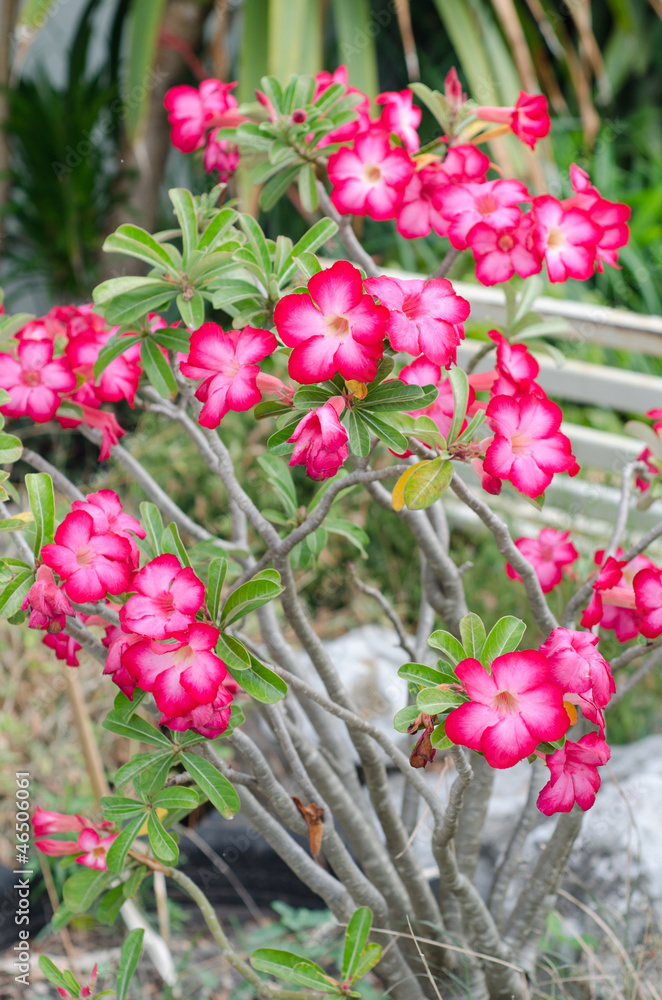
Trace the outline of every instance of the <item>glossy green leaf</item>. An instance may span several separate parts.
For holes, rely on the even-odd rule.
[[[0,465],[5,465],[18,461],[22,453],[23,448],[22,443],[18,437],[5,433],[0,433]]]
[[[407,734],[409,728],[415,721],[419,715],[420,711],[417,706],[411,705],[400,709],[396,714],[394,718],[394,727],[398,732]]]
[[[33,570],[29,569],[18,572],[11,581],[4,585],[0,590],[0,616],[4,618],[10,618],[18,612],[28,592],[34,581],[34,575]]]
[[[287,684],[275,672],[251,655],[251,668],[238,670],[227,664],[229,671],[246,692],[257,701],[268,704],[273,704],[281,700],[287,693]]]
[[[68,991],[69,985],[62,973],[48,956],[40,955],[38,961],[39,967],[45,978],[55,987],[64,989]]]
[[[367,547],[370,540],[368,534],[361,528],[348,520],[335,518],[331,517],[327,517],[324,521],[324,527],[329,533],[343,537],[353,544],[360,551],[362,558],[367,558]]]
[[[183,752],[180,757],[187,771],[204,794],[225,818],[230,818],[240,809],[240,802],[238,794],[230,782],[222,775],[216,769],[211,763],[204,758],[193,753]]]
[[[410,385],[396,379],[381,382],[370,388],[367,396],[362,402],[361,407],[378,412],[419,409],[427,388],[416,385]]]
[[[172,522],[166,526],[163,532],[161,542],[162,552],[175,555],[179,560],[183,567],[190,567],[191,563],[190,558],[179,534],[179,530],[176,524]]]
[[[186,327],[191,330],[197,330],[205,322],[205,306],[204,299],[199,291],[195,291],[189,295],[181,294],[177,296],[176,303],[181,317]]]
[[[196,807],[200,801],[197,792],[191,788],[180,786],[173,786],[173,787],[165,789],[158,793],[153,799],[153,806],[170,810],[190,810]]]
[[[347,418],[347,427],[350,451],[357,457],[364,457],[368,455],[370,450],[370,430],[363,418],[362,414],[357,410],[349,410]]]
[[[389,448],[397,454],[404,454],[407,450],[408,446],[407,439],[401,434],[399,430],[386,419],[377,416],[371,412],[361,411],[361,418],[364,422],[382,441]]]
[[[122,831],[110,847],[106,859],[109,871],[116,873],[122,872],[127,854],[139,832],[144,824],[144,814],[133,818]]]
[[[131,782],[141,774],[156,764],[162,764],[166,761],[173,759],[171,751],[150,752],[138,753],[128,762],[117,770],[115,775],[114,782],[116,788],[121,788]]]
[[[258,576],[243,584],[231,593],[223,607],[221,619],[222,627],[226,627],[233,622],[256,610],[277,597],[283,589],[280,585],[269,579],[262,579]]]
[[[107,871],[98,871],[82,866],[65,881],[63,888],[63,899],[66,906],[74,913],[82,913],[86,911],[97,897],[105,888],[113,875]]]
[[[504,616],[493,626],[484,643],[481,653],[481,660],[489,666],[495,658],[509,652],[513,652],[517,649],[526,629],[525,623],[516,617],[510,616]]]
[[[129,819],[136,815],[144,813],[144,805],[138,800],[116,795],[102,797],[100,801],[104,817],[110,820],[121,822],[125,819]]]
[[[459,625],[462,643],[468,657],[472,657],[480,660],[486,638],[485,626],[479,616],[472,612],[470,612],[461,619]]]
[[[314,166],[310,163],[306,163],[300,171],[298,178],[298,188],[302,206],[306,211],[311,213],[316,211],[318,207],[318,194],[316,184],[316,175]]]
[[[345,933],[341,969],[342,980],[346,981],[353,978],[361,955],[367,943],[372,924],[372,911],[366,906],[359,908],[352,914]]]
[[[217,621],[220,607],[222,590],[227,571],[228,563],[226,557],[216,557],[209,563],[207,594],[207,607],[213,623]]]
[[[447,749],[454,745],[452,741],[446,736],[445,729],[445,720],[442,720],[434,729],[430,737],[430,741],[433,747],[440,750]]]
[[[458,666],[456,665],[468,657],[462,644],[453,635],[446,631],[442,630],[437,630],[431,634],[427,641],[430,646],[441,651],[453,666]]]
[[[134,739],[156,746],[171,749],[173,745],[164,734],[138,716],[133,716],[126,722],[119,719],[113,711],[106,716],[103,724],[104,728],[119,735]]]
[[[55,527],[55,505],[53,485],[51,477],[46,473],[26,473],[25,482],[31,510],[34,518],[35,532],[33,547],[35,558],[39,557],[43,545],[53,542]]]
[[[288,466],[276,456],[267,454],[258,457],[258,463],[267,476],[269,483],[278,495],[284,510],[289,516],[295,516],[298,510],[296,491],[292,475]]]
[[[377,964],[381,958],[382,954],[382,947],[376,943],[370,943],[365,948],[359,957],[354,969],[353,980],[355,981],[361,978]]]
[[[146,533],[147,539],[153,550],[155,557],[163,553],[161,542],[164,529],[161,514],[157,506],[151,502],[147,501],[140,502],[141,521]]]
[[[424,688],[417,696],[417,705],[420,712],[432,715],[445,713],[465,702],[467,698],[456,692],[444,690],[437,688]]]
[[[165,270],[175,278],[178,274],[177,268],[170,255],[162,244],[158,243],[146,230],[132,224],[124,224],[119,226],[115,233],[108,236],[103,245],[103,251],[110,253],[121,253],[145,261],[153,267],[155,266]]]
[[[142,951],[144,932],[144,928],[136,928],[127,935],[121,949],[117,973],[116,996],[117,1000],[126,1000],[130,982],[137,968]]]
[[[168,361],[163,355],[154,341],[150,338],[146,338],[142,341],[141,350],[141,363],[145,374],[152,385],[163,398],[170,400],[178,393],[177,384]]]
[[[420,510],[428,507],[442,496],[450,483],[453,473],[452,463],[439,457],[427,463],[419,465],[407,480],[404,489],[404,498],[406,506],[411,510]]]
[[[147,824],[147,832],[150,845],[155,857],[164,864],[168,865],[178,863],[179,851],[176,841],[168,831],[166,831],[156,812],[153,811],[149,813]]]
[[[102,923],[110,926],[114,923],[126,899],[124,892],[124,886],[121,884],[105,892],[99,901],[95,914],[96,919]]]
[[[191,253],[197,248],[198,240],[196,207],[193,196],[187,188],[172,188],[168,193],[181,228],[182,236],[183,257],[185,265]]]
[[[98,379],[103,372],[115,359],[123,354],[131,347],[140,341],[141,337],[138,335],[116,334],[103,346],[94,364],[93,370],[94,378]]]
[[[337,394],[337,392],[323,385],[313,385],[309,386],[301,386],[295,393],[293,401],[295,406],[300,409],[305,409],[322,406],[333,396]]]
[[[398,676],[408,681],[412,681],[425,687],[435,687],[441,683],[445,683],[445,679],[441,672],[435,668],[422,663],[404,663],[398,670]]]
[[[450,382],[454,401],[453,416],[447,435],[447,441],[449,445],[454,441],[459,433],[466,416],[469,397],[469,385],[466,373],[454,364],[447,375]]]

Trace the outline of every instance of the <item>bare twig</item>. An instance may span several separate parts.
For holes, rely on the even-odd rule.
[[[319,203],[323,213],[338,225],[338,237],[351,259],[356,263],[360,265],[369,277],[379,276],[379,270],[374,261],[363,248],[354,233],[351,223],[352,216],[341,216],[333,205],[322,181],[318,179],[316,183],[317,187]]]
[[[353,564],[349,564],[349,570],[353,581],[357,589],[377,602],[397,632],[401,647],[412,661],[416,660],[416,650],[414,646],[414,637],[408,634],[396,610],[380,590],[365,583],[359,578],[356,568]]]

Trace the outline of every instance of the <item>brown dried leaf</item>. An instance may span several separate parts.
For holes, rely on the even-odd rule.
[[[304,805],[300,798],[293,796],[292,800],[299,811],[307,823],[309,830],[311,854],[317,863],[321,865],[321,848],[323,833],[323,822],[324,810],[315,803]]]

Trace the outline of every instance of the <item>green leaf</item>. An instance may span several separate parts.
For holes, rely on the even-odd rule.
[[[321,385],[313,385],[309,386],[303,386],[298,389],[295,394],[293,400],[295,406],[300,409],[307,409],[324,405],[331,397],[338,394],[334,387],[333,390]]]
[[[105,241],[102,248],[106,253],[120,253],[137,258],[160,268],[164,268],[174,277],[178,277],[178,271],[175,263],[163,245],[159,243],[145,230],[132,224],[124,224],[119,226],[115,233],[108,236]]]
[[[417,705],[420,712],[432,715],[445,713],[454,708],[464,703],[467,699],[462,695],[456,692],[448,691],[437,688],[424,688],[417,696]]]
[[[397,454],[402,454],[407,451],[408,445],[406,438],[392,424],[373,414],[373,413],[361,410],[361,418],[376,435],[393,451]]]
[[[324,521],[324,527],[329,533],[341,536],[345,538],[357,548],[363,558],[367,558],[367,553],[366,549],[369,543],[370,539],[367,533],[361,528],[348,520],[328,517]]]
[[[203,325],[205,318],[205,310],[204,299],[199,291],[194,291],[190,297],[186,297],[183,293],[177,296],[176,303],[182,319],[187,328],[191,330],[196,330]]]
[[[415,410],[421,408],[420,403],[425,397],[425,390],[435,387],[421,387],[417,385],[409,385],[397,379],[393,379],[376,384],[372,383],[367,395],[360,407],[374,411],[383,412],[405,410]]]
[[[142,523],[146,532],[147,538],[153,550],[155,557],[163,553],[161,543],[164,529],[161,515],[157,506],[150,502],[144,501],[140,503],[140,508]]]
[[[295,485],[289,467],[275,456],[271,455],[260,455],[257,462],[266,474],[270,484],[277,494],[286,513],[290,516],[295,516],[298,508]]]
[[[251,963],[257,971],[264,972],[274,977],[296,985],[302,985],[301,976],[305,970],[301,968],[299,974],[294,973],[297,967],[304,967],[310,975],[314,971],[320,976],[324,977],[324,984],[320,987],[317,981],[312,989],[321,989],[326,992],[337,991],[337,983],[335,989],[329,986],[329,980],[321,967],[312,962],[302,960],[301,956],[282,950],[266,948],[260,948],[253,952],[250,958]]]
[[[31,511],[34,517],[35,529],[35,536],[33,545],[34,557],[38,558],[43,546],[53,541],[55,526],[55,506],[53,485],[50,475],[46,473],[26,473],[25,480]]]
[[[430,740],[433,747],[440,750],[447,749],[454,745],[452,741],[445,735],[445,720],[442,720],[435,728],[430,736]]]
[[[130,818],[138,814],[144,813],[144,804],[135,799],[124,797],[117,795],[102,797],[100,801],[104,816],[110,820],[121,822],[122,820]]]
[[[294,246],[291,252],[291,259],[299,258],[303,253],[314,253],[336,234],[338,230],[337,224],[332,219],[324,218],[314,224]]]
[[[308,960],[300,960],[294,967],[293,974],[296,982],[311,989],[318,990],[324,992],[345,995],[337,981],[326,974],[322,968],[315,963]]]
[[[191,788],[180,786],[173,786],[158,793],[153,799],[153,806],[170,810],[184,809],[189,811],[194,808],[199,804],[199,798],[197,792]]]
[[[221,619],[221,627],[225,627],[266,604],[277,597],[283,590],[282,586],[269,579],[261,578],[257,576],[240,586],[230,594],[223,607]]]
[[[134,779],[157,763],[161,764],[168,760],[172,760],[172,753],[169,751],[160,751],[155,753],[151,752],[145,752],[136,754],[130,761],[118,769],[115,775],[114,784],[116,788],[120,788],[135,780]]]
[[[482,652],[486,639],[486,634],[484,625],[479,616],[474,613],[470,612],[461,619],[459,625],[462,642],[467,656],[475,658],[480,660]]]
[[[107,871],[98,871],[81,866],[75,873],[66,880],[63,887],[63,897],[65,905],[74,913],[80,913],[85,912],[96,898],[104,889],[112,877],[111,873]]]
[[[125,901],[124,889],[124,885],[120,884],[106,892],[102,897],[97,906],[95,915],[97,920],[106,925],[113,925]]]
[[[469,385],[466,373],[460,368],[453,364],[448,374],[448,378],[451,384],[454,403],[453,416],[447,436],[448,445],[454,442],[459,433],[466,416],[469,396]]]
[[[125,722],[129,720],[139,706],[146,695],[146,692],[136,687],[133,692],[133,698],[129,699],[119,690],[115,696],[114,703],[114,709],[115,715],[119,721]]]
[[[179,857],[179,850],[176,842],[169,832],[165,830],[156,812],[153,811],[149,813],[147,824],[147,831],[150,845],[155,857],[164,864],[177,864]]]
[[[237,792],[228,780],[216,770],[214,766],[203,757],[190,753],[184,752],[180,756],[187,771],[204,794],[225,818],[230,818],[240,809],[240,801]]]
[[[408,681],[412,681],[425,687],[435,687],[441,683],[445,682],[444,675],[438,670],[425,664],[417,663],[406,663],[398,669],[398,676]]]
[[[281,402],[277,400],[271,400],[267,399],[256,405],[253,411],[253,414],[256,420],[261,420],[270,417],[277,417],[282,415],[292,408],[290,405]]]
[[[353,979],[355,981],[361,978],[377,964],[381,958],[382,954],[382,947],[376,943],[369,943],[360,955],[354,970]]]
[[[477,431],[486,419],[485,411],[481,409],[476,413],[467,426],[467,428],[455,439],[455,443],[462,442],[470,442],[475,436]]]
[[[420,711],[416,706],[412,705],[400,709],[395,715],[393,724],[396,731],[403,733],[407,733],[409,728],[419,715]]]
[[[46,979],[53,985],[68,991],[69,985],[63,975],[51,959],[44,955],[40,955],[38,961],[39,967]]]
[[[173,752],[154,759],[151,765],[140,772],[133,780],[136,791],[142,799],[147,800],[154,794],[162,789],[168,777],[171,768],[176,759],[174,746]]]
[[[228,668],[234,671],[242,671],[251,669],[251,658],[250,654],[244,645],[236,638],[226,633],[221,632],[216,647],[216,654],[221,658]]]
[[[109,871],[116,873],[120,873],[123,869],[126,857],[136,837],[144,824],[145,813],[131,820],[118,836],[109,849],[106,859]]]
[[[358,457],[364,457],[368,455],[370,451],[370,434],[369,429],[360,412],[354,408],[348,412],[347,427],[350,451]]]
[[[5,532],[10,533],[16,531],[23,531],[28,524],[32,524],[35,520],[31,511],[22,512],[11,518],[0,520],[0,532]]]
[[[320,526],[316,529],[307,535],[293,548],[291,553],[292,565],[294,569],[301,569],[317,565],[317,560],[327,543],[328,539],[328,535],[325,527]]]
[[[168,350],[188,354],[190,350],[190,333],[185,327],[169,327],[155,331],[150,335],[153,340]]]
[[[253,252],[263,274],[266,283],[271,272],[271,259],[268,245],[263,232],[256,220],[252,216],[242,213],[239,217],[239,223],[248,240],[248,243]]]
[[[442,630],[438,630],[431,634],[427,641],[430,646],[441,651],[453,666],[457,666],[462,661],[468,657],[463,646],[453,635],[446,631]]]
[[[276,456],[280,456],[288,454],[292,452],[294,447],[294,443],[287,440],[291,437],[294,430],[302,418],[300,412],[292,418],[282,427],[268,438],[267,445],[270,452]]]
[[[22,443],[18,437],[5,433],[0,433],[0,465],[10,464],[17,461],[21,456],[23,448]]]
[[[123,90],[126,118],[126,128],[129,140],[133,144],[139,136],[146,120],[152,89],[148,84],[153,74],[159,32],[167,0],[132,0],[129,8],[128,21],[124,34],[128,42],[124,56],[125,74]]]
[[[300,171],[298,178],[298,186],[299,194],[302,206],[306,211],[312,213],[316,211],[318,207],[318,194],[316,184],[316,174],[314,165],[311,163],[306,163]]]
[[[0,590],[0,616],[6,618],[10,618],[19,611],[24,600],[34,581],[34,575],[33,570],[29,569],[17,573],[15,577]]]
[[[114,711],[108,714],[103,722],[103,727],[109,731],[128,738],[138,740],[156,746],[172,749],[172,744],[164,734],[138,716],[133,716],[126,722],[121,720]]]
[[[514,616],[504,616],[493,626],[484,643],[481,653],[481,661],[489,666],[496,657],[516,650],[526,630],[526,626],[524,622]]]
[[[196,207],[194,199],[190,191],[184,188],[172,188],[168,193],[181,228],[182,233],[183,255],[185,267],[189,256],[197,247],[198,240]]]
[[[251,663],[250,669],[236,669],[227,664],[229,671],[246,692],[257,701],[268,704],[273,704],[281,700],[287,693],[287,685],[277,674],[250,654]]]
[[[228,562],[225,557],[218,557],[211,560],[208,573],[207,600],[207,607],[213,623],[217,622],[220,605],[222,589],[225,578],[227,572]]]
[[[404,489],[404,500],[409,510],[418,510],[426,508],[436,501],[447,489],[453,474],[453,468],[452,463],[439,457],[432,461],[419,465],[407,480]]]
[[[346,981],[354,977],[359,960],[368,940],[372,924],[372,911],[366,906],[356,909],[348,924],[345,934],[341,970],[342,980]]]
[[[190,567],[191,563],[190,558],[179,534],[178,526],[174,523],[169,523],[163,532],[161,542],[162,552],[175,555],[179,560],[183,567]]]
[[[206,249],[210,252],[214,251],[224,240],[228,231],[238,219],[238,213],[232,208],[227,207],[220,210],[207,226],[201,236],[198,243],[198,250]]]
[[[140,335],[115,334],[105,345],[100,352],[94,364],[93,371],[95,381],[103,372],[115,359],[123,354],[131,347],[141,340]]]
[[[132,871],[127,880],[122,883],[122,888],[125,899],[129,899],[133,897],[137,891],[143,879],[147,873],[147,869],[145,865],[140,865]]]
[[[117,1000],[126,1000],[129,985],[138,965],[142,951],[144,928],[134,928],[127,936],[122,946],[118,967],[117,976],[116,996]]]
[[[55,933],[65,927],[75,916],[70,909],[63,904],[60,905],[52,917],[50,923],[51,930]]]
[[[150,382],[160,395],[169,400],[177,394],[177,384],[168,362],[159,349],[155,342],[150,338],[145,338],[141,346],[141,363],[145,373]]]

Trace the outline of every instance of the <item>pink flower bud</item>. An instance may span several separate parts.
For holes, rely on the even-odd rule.
[[[28,592],[22,606],[24,610],[30,608],[29,628],[47,629],[49,634],[56,634],[62,631],[65,625],[65,616],[74,616],[75,612],[70,602],[62,590],[57,586],[52,569],[42,564],[37,570],[35,582]]]

